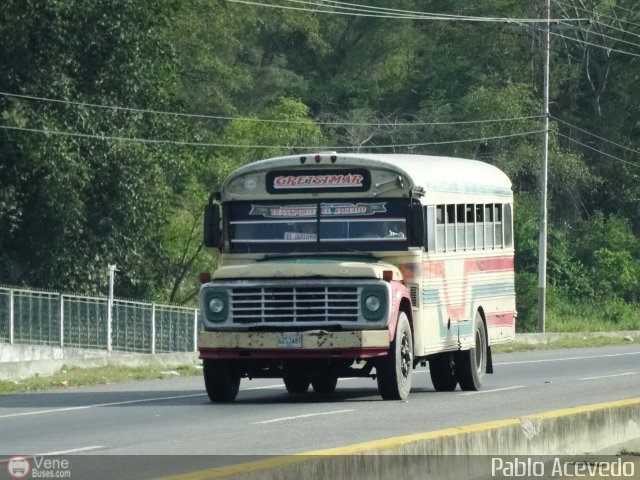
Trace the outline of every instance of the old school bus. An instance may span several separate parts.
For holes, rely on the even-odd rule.
[[[325,152],[274,158],[254,162],[233,172],[211,199],[205,211],[205,245],[221,249],[220,266],[201,286],[199,297],[204,326],[197,339],[207,393],[213,402],[234,401],[242,378],[282,378],[289,393],[304,393],[311,387],[319,394],[334,392],[339,377],[367,376],[375,379],[382,399],[405,399],[410,393],[413,369],[428,362],[433,386],[439,391],[480,389],[486,373],[492,373],[491,346],[514,339],[515,321],[513,198],[510,179],[498,168],[480,161],[438,156],[391,154],[359,154]]]

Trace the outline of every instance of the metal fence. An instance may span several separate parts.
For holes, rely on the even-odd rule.
[[[37,345],[147,353],[160,353],[196,351],[196,336],[200,322],[198,309],[106,298],[88,297],[33,290],[17,289],[0,287],[0,343]]]

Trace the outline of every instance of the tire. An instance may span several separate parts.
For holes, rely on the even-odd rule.
[[[455,371],[454,353],[446,352],[445,353],[437,354],[429,360],[429,365],[431,380],[436,391],[443,392],[454,391],[458,383]]]
[[[407,316],[404,312],[400,312],[398,319],[394,341],[391,344],[388,355],[379,360],[376,367],[378,389],[380,394],[384,400],[403,400],[408,397],[411,387],[413,367],[413,349],[412,334]]]
[[[301,394],[306,393],[309,388],[311,382],[309,376],[301,372],[293,371],[285,372],[283,376],[283,380],[286,388],[289,393],[296,394]]]
[[[241,378],[239,373],[231,361],[212,359],[203,359],[203,370],[205,386],[208,396],[213,403],[232,402],[236,399],[238,393]]]
[[[311,382],[314,392],[320,394],[329,394],[334,392],[336,388],[338,379],[336,376],[328,375],[313,379]]]
[[[477,312],[474,321],[474,346],[469,350],[456,352],[455,356],[456,372],[456,376],[462,390],[467,391],[475,391],[480,389],[484,380],[487,368],[488,355],[487,340],[487,335],[483,320],[479,312]]]

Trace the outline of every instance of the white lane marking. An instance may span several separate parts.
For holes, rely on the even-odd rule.
[[[183,395],[177,396],[159,397],[107,403],[85,405],[73,407],[66,407],[62,408],[24,412],[12,414],[0,415],[0,419],[5,418],[11,418],[25,416],[37,415],[51,413],[56,413],[89,409],[103,407],[125,405],[149,402],[188,398],[197,397],[207,395],[204,393],[199,394]]]
[[[535,360],[529,360],[509,362],[494,363],[494,365],[512,365],[534,363],[554,362],[563,361],[576,360],[591,359],[611,357],[625,356],[632,355],[640,355],[640,350],[639,352],[635,352],[612,354],[603,355],[587,356],[582,356],[562,358],[545,359]]]
[[[283,388],[286,386],[283,384],[279,384],[275,385],[271,385],[258,387],[244,388],[240,390],[242,391],[258,390],[267,389],[272,389]]]
[[[355,411],[352,409],[348,409],[342,410],[335,411],[314,413],[295,416],[284,417],[262,421],[256,422],[251,423],[253,424],[266,424],[284,421],[297,419],[306,418],[317,416],[338,414],[341,413],[345,413]]]
[[[507,387],[488,390],[474,391],[473,392],[461,393],[460,396],[474,395],[479,394],[491,393],[504,391],[517,389],[521,388],[525,388],[525,386],[510,386],[512,387]]]
[[[53,452],[41,453],[33,455],[34,457],[43,456],[55,456],[67,454],[87,451],[99,449],[106,448],[105,446],[90,446],[84,447],[79,448]]]
[[[607,375],[603,376],[587,377],[582,378],[579,380],[593,380],[606,378],[619,377],[624,376],[635,375],[639,372],[624,372],[626,373]]]
[[[46,456],[55,456],[67,454],[87,451],[99,449],[106,448],[105,446],[91,446],[87,447],[84,447],[62,451],[35,454],[31,455],[24,455],[30,458]],[[0,458],[0,464],[8,463],[11,458]]]

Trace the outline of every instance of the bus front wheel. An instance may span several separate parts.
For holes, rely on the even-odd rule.
[[[411,329],[407,316],[404,312],[400,312],[398,319],[394,341],[391,344],[388,355],[378,360],[376,369],[378,389],[380,394],[384,400],[403,400],[407,398],[411,388],[413,364],[413,346]]]
[[[241,377],[234,365],[229,361],[214,359],[203,359],[203,369],[205,385],[207,393],[211,401],[215,403],[226,402],[233,402],[238,394]]]
[[[458,381],[462,390],[469,391],[475,391],[480,389],[484,380],[487,368],[487,360],[488,356],[487,349],[487,334],[481,314],[477,311],[474,322],[474,343],[472,349],[456,352],[455,357],[455,368]]]

